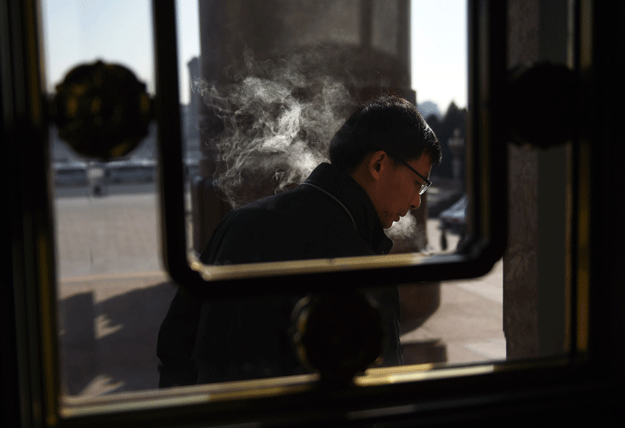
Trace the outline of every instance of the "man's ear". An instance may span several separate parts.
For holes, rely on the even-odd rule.
[[[378,180],[381,172],[384,167],[385,162],[389,156],[385,152],[380,150],[372,154],[369,160],[368,165],[368,171],[371,176],[376,180]]]

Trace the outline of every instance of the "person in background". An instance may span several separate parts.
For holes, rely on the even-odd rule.
[[[329,163],[322,163],[295,189],[258,200],[231,212],[220,222],[199,259],[206,264],[234,264],[388,254],[393,244],[384,231],[410,211],[419,208],[422,195],[431,184],[429,178],[432,167],[441,162],[441,147],[434,133],[411,103],[397,96],[382,96],[358,107],[332,138],[329,149]],[[176,295],[159,331],[157,354],[160,360],[160,387],[250,379],[298,374],[307,371],[297,359],[288,334],[293,307],[303,296],[299,295],[211,300],[200,302],[190,297],[181,289]],[[399,300],[396,286],[364,291],[379,306],[387,336],[382,356],[384,365],[398,365],[402,363],[399,335]]]

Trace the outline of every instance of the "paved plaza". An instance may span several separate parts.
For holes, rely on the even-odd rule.
[[[101,198],[81,196],[81,192],[62,193],[54,200],[57,235],[57,268],[59,277],[58,306],[64,388],[68,394],[85,396],[122,391],[132,391],[156,388],[158,383],[156,348],[157,331],[175,291],[175,285],[170,282],[160,263],[157,199],[154,193],[143,187],[134,192],[126,188],[123,192],[112,192]],[[401,339],[406,345],[408,362],[446,362],[450,364],[461,364],[505,359],[505,341],[502,329],[502,264],[501,260],[489,274],[481,278],[436,284],[440,301],[436,312],[415,329],[407,322]],[[429,242],[434,251],[440,251],[438,220],[427,220]],[[449,248],[454,248],[458,236],[449,235]]]

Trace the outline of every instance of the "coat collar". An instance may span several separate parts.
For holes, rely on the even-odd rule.
[[[376,254],[387,254],[394,243],[386,236],[374,206],[365,190],[351,177],[334,166],[327,163],[322,163],[314,170],[305,182],[309,184],[320,188],[338,199],[347,210],[354,220],[358,232]]]

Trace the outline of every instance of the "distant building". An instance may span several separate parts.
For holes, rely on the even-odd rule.
[[[417,108],[420,114],[426,119],[430,116],[435,115],[438,119],[442,119],[442,114],[437,104],[431,101],[425,101],[417,105]]]
[[[200,148],[200,139],[198,113],[201,100],[200,96],[198,92],[193,91],[193,81],[201,76],[201,62],[199,57],[194,57],[187,63],[189,74],[189,104],[182,107],[182,116],[184,143],[184,157],[185,165],[192,170],[196,169],[202,155]]]

